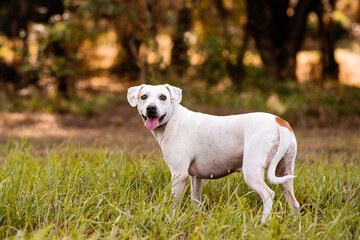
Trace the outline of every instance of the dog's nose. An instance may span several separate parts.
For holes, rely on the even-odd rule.
[[[146,111],[156,111],[157,107],[154,105],[150,105],[149,106],[148,105],[146,109],[148,110]]]
[[[149,105],[148,107],[147,105],[146,111],[147,109],[147,114],[151,116],[151,115],[155,115],[157,111],[157,107],[154,105]]]

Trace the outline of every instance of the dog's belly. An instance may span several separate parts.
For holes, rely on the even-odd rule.
[[[188,170],[189,175],[195,177],[203,179],[214,179],[223,177],[234,172],[240,171],[242,167],[243,157],[243,131],[237,127],[242,125],[236,121],[234,121],[230,118],[209,119],[211,120],[202,123],[196,131],[195,144],[193,144],[193,159]]]
[[[223,177],[228,175],[234,172],[240,171],[242,167],[242,156],[233,157],[228,159],[219,158],[215,159],[216,158],[210,159],[212,158],[206,159],[194,159],[191,163],[188,170],[189,175],[197,178],[204,179],[215,179]]]

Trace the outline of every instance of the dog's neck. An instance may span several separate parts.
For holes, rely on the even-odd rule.
[[[176,122],[176,118],[181,114],[180,112],[184,110],[185,109],[187,109],[179,104],[176,104],[173,108],[171,115],[168,121],[162,125],[155,129],[151,131],[155,138],[158,142],[161,148],[165,139],[165,142],[167,138],[171,137],[171,135],[168,130],[168,129],[172,129],[171,133],[172,132],[179,127],[174,124]]]

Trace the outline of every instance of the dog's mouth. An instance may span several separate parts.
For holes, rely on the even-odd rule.
[[[148,116],[147,118],[146,116],[142,114],[142,116],[145,122],[145,126],[150,130],[153,130],[159,127],[161,123],[164,119],[166,115],[167,114],[162,115],[159,119],[159,117]]]

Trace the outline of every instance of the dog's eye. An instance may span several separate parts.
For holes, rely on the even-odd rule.
[[[162,95],[158,98],[162,101],[164,101],[168,98],[164,95]]]
[[[141,100],[146,100],[148,96],[146,95],[142,95],[141,98]]]

